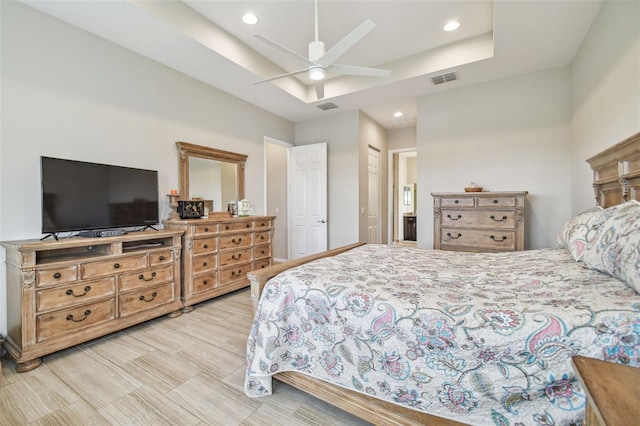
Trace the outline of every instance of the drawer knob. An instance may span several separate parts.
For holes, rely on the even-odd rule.
[[[453,239],[457,239],[461,237],[462,235],[461,233],[457,233],[457,236],[453,236],[451,233],[447,233],[447,236]]]
[[[81,297],[87,294],[91,289],[91,287],[89,286],[85,286],[84,289],[84,293],[75,295],[73,289],[68,289],[66,292],[66,294],[74,297]]]
[[[457,220],[461,219],[462,216],[461,215],[457,215],[457,217],[456,218],[452,217],[449,213],[447,216],[450,220]]]
[[[159,258],[160,262],[161,261],[165,260],[165,256],[163,255],[162,254]]]
[[[261,250],[261,254],[265,254],[265,251],[263,250]]]
[[[121,265],[118,263],[116,263],[112,266],[116,269],[119,269]]]
[[[57,273],[54,273],[53,277],[56,279],[62,278],[60,277],[62,276],[60,272],[56,272]]]
[[[507,220],[507,216],[502,216],[502,218],[500,219],[496,219],[494,215],[491,215],[490,218],[495,221],[498,222],[502,222],[506,220]]]
[[[153,301],[156,297],[158,294],[157,292],[153,292],[150,299],[147,300],[145,296],[143,295],[142,294],[139,298],[140,301],[149,302]]]
[[[156,276],[156,272],[152,272],[151,277],[147,279],[148,278],[145,278],[144,274],[140,274],[139,277],[140,280],[148,281],[152,281]]]
[[[91,310],[86,310],[84,311],[84,315],[83,317],[78,319],[74,319],[74,316],[71,314],[67,315],[66,320],[68,321],[79,322],[83,321],[91,314]]]
[[[266,239],[265,238],[264,234],[263,236],[262,234],[260,238],[262,239],[260,240],[262,240]]]
[[[237,256],[237,258],[235,254],[234,254],[230,257],[234,260],[239,260],[241,258],[242,254],[243,253],[239,253]]]
[[[242,270],[240,268],[237,272],[237,273],[236,275],[236,271],[232,271],[231,275],[234,276],[240,276],[242,274]]]
[[[502,242],[506,240],[508,238],[505,236],[500,237],[502,238],[497,238],[493,235],[491,235],[490,238],[491,239],[494,241],[498,242]]]
[[[208,248],[208,244],[204,244],[203,247],[203,248],[207,249]]]
[[[250,222],[249,224],[248,222],[246,225],[246,228],[250,228],[251,226]]]
[[[208,266],[208,262],[204,261],[206,262],[202,262],[204,263],[202,264],[204,268],[205,267]]]
[[[459,200],[454,200],[455,205],[456,204],[459,204]]]
[[[229,225],[226,225],[225,228],[227,230],[231,229],[230,228]]]
[[[204,230],[205,232],[209,232],[209,228],[207,227],[205,227]]]
[[[208,280],[204,280],[203,283],[203,285],[207,285],[208,284]]]
[[[499,201],[496,199],[494,199],[493,202],[494,204],[498,204]]]
[[[231,242],[235,244],[240,244],[242,242],[242,238],[238,238],[237,242],[235,238],[233,238]]]

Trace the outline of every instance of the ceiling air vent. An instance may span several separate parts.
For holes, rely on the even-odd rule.
[[[322,110],[328,110],[337,108],[338,106],[331,102],[326,103],[317,105],[318,108]]]
[[[456,72],[449,72],[451,73],[446,73],[444,74],[431,77],[432,84],[437,85],[452,81],[454,81],[458,79],[457,74]]]

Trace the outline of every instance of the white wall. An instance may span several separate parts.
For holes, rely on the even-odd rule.
[[[577,213],[595,205],[593,189],[584,183],[592,180],[592,172],[585,160],[606,148],[640,131],[640,1],[606,1],[602,7],[599,14],[579,50],[571,66],[572,100],[572,142],[571,146],[572,158],[572,213]]]
[[[292,123],[141,56],[39,12],[20,3],[1,1],[1,71],[0,196],[0,240],[41,238],[39,157],[43,155],[158,170],[162,196],[178,186],[178,158],[175,141],[185,141],[249,155],[246,165],[246,195],[256,211],[264,211],[264,163],[263,136],[268,135],[284,140],[292,140],[294,131]],[[6,288],[4,264],[5,251],[0,250],[0,334],[6,334]]]
[[[570,208],[570,90],[569,69],[565,67],[420,97],[418,101],[417,157],[418,179],[418,246],[428,248],[433,248],[433,203],[432,192],[461,192],[472,180],[490,191],[528,190],[526,214],[526,249],[553,246],[558,231],[567,218]]]
[[[402,149],[415,148],[416,146],[417,126],[406,127],[393,129],[389,129],[387,133],[387,146],[389,151]]]
[[[327,142],[328,158],[328,245],[330,249],[359,241],[359,202],[358,198],[359,188],[359,111],[350,111],[323,118],[304,121],[295,124],[295,146]]]

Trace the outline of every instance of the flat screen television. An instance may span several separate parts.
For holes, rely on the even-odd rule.
[[[158,171],[46,157],[42,156],[41,161],[42,216],[42,233],[55,235],[60,232],[94,230],[111,228],[146,227],[158,224],[159,215],[158,206]]]

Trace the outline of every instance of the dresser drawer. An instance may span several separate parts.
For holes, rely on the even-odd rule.
[[[124,294],[119,295],[120,317],[125,317],[129,315],[135,314],[145,310],[151,309],[164,304],[169,303],[175,300],[174,283],[170,282]]]
[[[269,244],[264,244],[266,245],[262,245],[254,247],[253,252],[253,256],[254,260],[257,260],[265,258],[271,257],[271,245]]]
[[[144,287],[165,281],[172,281],[174,278],[173,265],[168,265],[170,266],[155,268],[151,268],[141,272],[122,275],[119,280],[119,290],[124,291]]]
[[[218,278],[218,271],[216,270],[210,272],[203,275],[199,275],[193,278],[192,282],[193,286],[193,293],[205,292],[214,288],[218,287],[219,283]]]
[[[259,260],[255,261],[253,270],[257,270],[265,268],[271,266],[271,259],[269,258],[261,260]]]
[[[218,238],[207,238],[205,239],[193,239],[193,252],[195,255],[216,252],[218,247]]]
[[[269,220],[262,220],[258,221],[254,221],[254,229],[258,229],[271,228],[272,224],[273,223]]]
[[[222,252],[219,254],[220,267],[222,267],[239,263],[243,263],[252,260],[252,251],[250,247],[245,249]]]
[[[447,228],[443,227],[441,231],[441,244],[442,248],[449,248],[453,246],[467,247],[471,249],[475,248],[505,251],[515,250],[515,232],[512,230],[487,230],[469,229]]]
[[[37,286],[42,286],[53,285],[72,282],[78,280],[78,269],[76,265],[66,267],[47,269],[42,269],[37,271]]]
[[[218,225],[216,224],[209,224],[205,225],[195,225],[194,230],[194,235],[199,236],[215,234],[219,233],[218,232]]]
[[[42,341],[60,335],[69,333],[90,327],[96,324],[115,319],[116,314],[115,307],[115,299],[112,299],[98,302],[38,315],[36,319],[37,340]]]
[[[168,250],[162,252],[150,253],[149,258],[150,262],[150,266],[165,264],[173,262],[172,250]]]
[[[207,255],[194,256],[192,262],[192,270],[193,274],[202,272],[213,269],[217,268],[217,254],[209,254]]]
[[[252,229],[253,225],[252,222],[248,221],[246,222],[228,223],[224,223],[220,224],[220,232],[223,233],[234,232],[239,231],[248,230]]]
[[[441,207],[474,207],[474,198],[464,197],[458,198],[441,198]]]
[[[254,244],[259,245],[257,244],[262,244],[270,242],[271,240],[270,235],[271,237],[271,233],[270,231],[266,231],[264,232],[256,232],[254,236]]]
[[[240,248],[252,245],[252,233],[244,233],[233,235],[220,237],[220,250],[231,249],[236,248]]]
[[[236,265],[220,270],[220,283],[222,284],[244,278],[246,277],[246,274],[252,270],[252,262],[240,265]]]
[[[477,197],[477,207],[512,207],[516,206],[516,197],[510,196],[498,196],[494,197]]]
[[[147,257],[145,253],[140,255],[127,257],[108,261],[89,263],[81,265],[82,271],[82,276],[84,279],[102,276],[139,269],[147,266]]]
[[[441,223],[443,227],[461,227],[504,228],[510,229],[515,227],[516,222],[514,211],[501,211],[477,209],[443,210],[441,214]]]
[[[115,279],[111,277],[100,280],[84,282],[78,283],[74,285],[64,286],[38,291],[36,295],[36,306],[37,312],[60,308],[83,303],[107,296],[112,296],[115,291]]]

